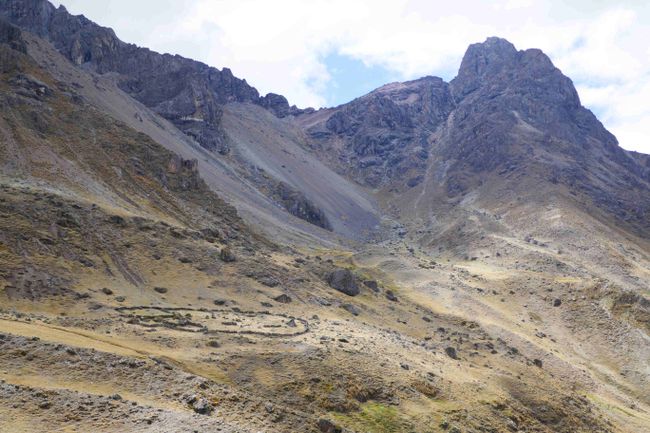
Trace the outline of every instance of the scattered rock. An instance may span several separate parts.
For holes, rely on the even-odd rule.
[[[387,290],[385,294],[386,298],[391,301],[396,302],[398,302],[398,299],[392,290]]]
[[[164,294],[168,292],[168,289],[164,287],[154,287],[154,291],[158,292],[156,293]]]
[[[456,349],[452,347],[448,347],[446,348],[445,349],[445,353],[451,358],[457,360],[459,359],[457,353]]]
[[[557,298],[556,297],[553,301],[553,306],[555,307],[559,307],[562,303],[561,299]]]
[[[222,306],[226,304],[227,301],[223,299],[215,299],[213,302],[214,304],[218,306]]]
[[[409,365],[405,363],[401,363],[400,366],[401,368],[405,370],[409,370],[410,369]]]
[[[115,297],[115,299],[117,302],[123,302],[127,299],[123,296],[119,296]]]
[[[204,415],[208,415],[213,411],[213,407],[208,400],[202,397],[197,399],[192,403],[192,408],[196,413]]]
[[[344,309],[355,316],[358,316],[360,313],[361,312],[359,308],[352,304],[346,303],[347,304],[342,304],[341,307],[342,308]]]
[[[220,259],[225,262],[232,262],[236,261],[236,257],[232,251],[229,247],[223,247],[220,252]]]
[[[110,289],[105,287],[101,289],[101,292],[106,295],[109,296],[109,295],[113,295],[113,291]]]
[[[328,274],[327,281],[330,286],[331,287],[349,296],[357,296],[360,292],[358,285],[354,276],[350,270],[344,269],[338,269]]]
[[[378,284],[377,281],[373,280],[366,280],[365,282],[364,280],[364,285],[370,289],[375,292],[378,292],[379,290]]]
[[[279,285],[281,283],[274,277],[270,276],[266,276],[258,279],[258,282],[268,287],[275,287]]]
[[[342,429],[329,420],[325,419],[320,419],[317,424],[319,429],[322,433],[342,433]]]
[[[287,304],[292,302],[292,298],[289,296],[285,294],[281,294],[281,295],[275,297],[274,300],[275,301],[279,303]]]
[[[208,340],[207,346],[213,348],[217,348],[221,347],[220,343],[216,340],[210,340],[209,342]]]
[[[543,364],[542,360],[538,359],[534,359],[533,362],[534,365],[540,368],[542,368]]]

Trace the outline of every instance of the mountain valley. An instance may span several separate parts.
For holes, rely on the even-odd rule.
[[[505,39],[491,38],[469,47],[452,82],[434,77],[386,85],[348,103],[327,109],[298,108],[276,93],[262,96],[242,78],[192,60],[155,52],[123,42],[110,30],[43,0],[0,0],[0,430],[8,432],[213,432],[579,432],[650,433],[650,156],[621,149],[616,139],[582,103],[572,82],[538,49],[519,51]]]

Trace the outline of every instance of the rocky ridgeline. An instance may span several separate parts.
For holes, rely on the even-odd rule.
[[[225,153],[229,151],[221,126],[222,106],[229,102],[249,102],[263,106],[280,117],[302,113],[294,106],[290,107],[284,96],[273,94],[261,97],[258,91],[244,80],[235,77],[228,68],[219,70],[199,62],[176,55],[162,54],[121,41],[110,28],[101,27],[83,16],[73,16],[62,6],[57,8],[45,0],[7,0],[0,3],[0,15],[20,27],[48,40],[72,62],[100,73],[116,72],[121,75],[120,87],[133,97],[173,123],[181,130],[209,150]]]

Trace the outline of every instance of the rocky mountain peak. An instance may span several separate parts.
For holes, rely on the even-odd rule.
[[[503,38],[491,37],[484,42],[470,45],[463,58],[457,77],[452,80],[451,85],[455,98],[459,100],[476,91],[482,89],[483,96],[493,97],[504,93],[507,88],[522,97],[536,97],[546,93],[554,104],[560,104],[575,109],[580,107],[580,100],[571,80],[562,74],[560,70],[555,67],[549,57],[538,49],[530,49],[523,51],[518,51],[513,44]]]

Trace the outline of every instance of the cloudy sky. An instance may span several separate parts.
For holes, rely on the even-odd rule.
[[[348,101],[388,82],[415,78],[425,75],[436,75],[448,80],[454,77],[467,45],[490,36],[506,37],[520,49],[536,47],[544,50],[564,73],[574,80],[584,105],[593,110],[625,148],[650,153],[650,43],[650,2],[646,0],[498,0],[494,1],[470,0],[439,1],[434,0],[146,0],[62,0],[53,3],[65,5],[71,13],[82,14],[99,23],[113,28],[121,39],[154,49],[190,57],[220,68],[229,67],[239,78],[245,78],[263,94],[271,91],[282,94],[299,106],[330,106]]]

